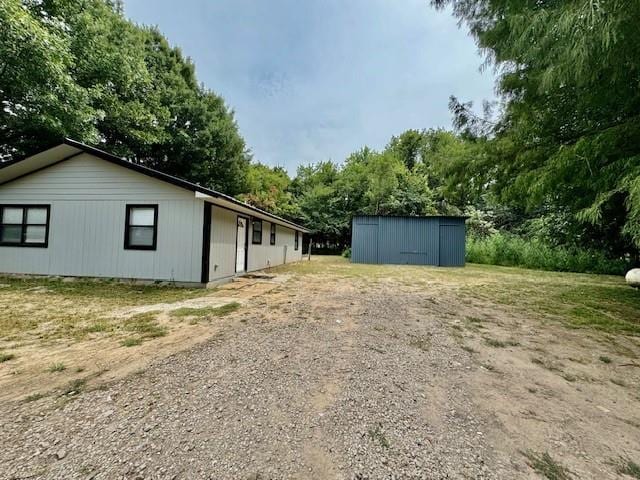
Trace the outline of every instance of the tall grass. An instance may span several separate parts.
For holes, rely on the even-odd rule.
[[[555,271],[622,275],[631,267],[631,263],[623,259],[611,259],[597,251],[574,248],[552,246],[539,240],[526,240],[518,236],[501,233],[497,233],[483,239],[468,237],[466,247],[466,261],[472,263],[489,264]]]

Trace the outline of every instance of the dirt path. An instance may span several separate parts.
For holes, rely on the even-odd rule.
[[[248,299],[242,309],[228,317],[215,336],[201,345],[158,361],[144,371],[99,390],[85,393],[60,408],[50,398],[28,403],[8,402],[0,405],[0,434],[6,447],[0,450],[0,478],[185,478],[246,479],[539,478],[521,452],[548,452],[580,478],[619,478],[608,460],[622,456],[639,459],[638,399],[631,390],[612,391],[588,361],[568,369],[560,341],[579,333],[537,323],[486,303],[461,298],[454,287],[445,284],[426,289],[380,281],[312,275],[292,278],[285,284]],[[579,359],[593,353],[598,341],[583,335],[568,354]],[[506,340],[519,333],[519,345],[489,347],[486,338]],[[530,360],[532,355],[564,365],[552,370]],[[590,372],[588,382],[577,375],[580,368]],[[633,371],[625,382],[638,381]],[[576,376],[570,382],[560,374]]]

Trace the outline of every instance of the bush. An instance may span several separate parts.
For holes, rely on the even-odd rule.
[[[342,256],[345,258],[350,259],[351,257],[351,247],[347,247],[342,253]]]
[[[529,240],[513,235],[502,233],[497,233],[483,239],[471,237],[467,238],[466,251],[466,261],[473,263],[501,265],[555,271],[623,275],[631,266],[630,262],[623,259],[612,259],[597,251],[574,248],[552,246],[539,240]]]

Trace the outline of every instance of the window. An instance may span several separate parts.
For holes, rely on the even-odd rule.
[[[294,250],[296,250],[296,252],[299,248],[299,232],[297,231],[295,231],[295,237]]]
[[[254,219],[252,221],[252,244],[262,244],[262,220]]]
[[[48,245],[48,238],[50,205],[2,205],[0,208],[1,221],[0,226],[0,245],[7,246],[34,247],[46,248]]]
[[[270,245],[275,245],[276,243],[276,225],[273,223],[271,223],[270,228]]]
[[[158,205],[126,205],[125,234],[124,249],[150,250],[156,250],[157,234]]]

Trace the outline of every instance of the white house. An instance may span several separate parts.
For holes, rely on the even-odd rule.
[[[221,281],[243,273],[301,260],[302,233],[309,232],[305,228],[239,201],[229,196],[131,162],[95,148],[67,139],[61,144],[30,157],[0,165],[0,272],[5,273],[172,281],[177,283],[198,284]]]

